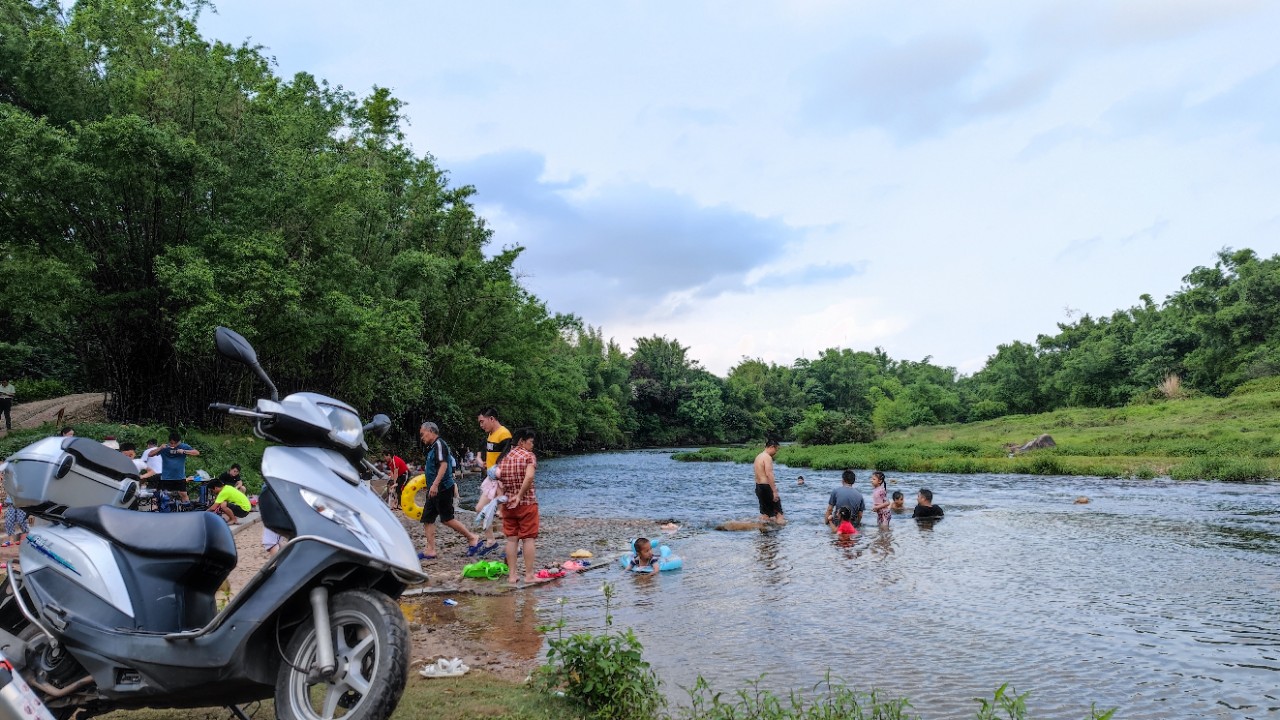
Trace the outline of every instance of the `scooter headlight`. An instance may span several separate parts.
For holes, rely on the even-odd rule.
[[[383,548],[379,542],[368,530],[357,512],[348,506],[331,498],[307,489],[300,489],[300,495],[304,501],[323,517],[341,526],[361,540],[371,552],[383,552]]]

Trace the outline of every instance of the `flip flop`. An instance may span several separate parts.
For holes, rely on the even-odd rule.
[[[434,554],[427,554],[422,552],[418,552],[417,556],[419,560],[435,560],[438,556]]]

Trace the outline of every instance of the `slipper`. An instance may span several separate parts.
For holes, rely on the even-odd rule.
[[[540,569],[536,575],[536,579],[557,579],[565,576],[567,574],[562,570]]]
[[[492,545],[485,547],[476,554],[483,556],[499,548],[501,544],[495,541]]]
[[[477,541],[475,545],[469,546],[466,554],[468,557],[472,557],[476,555],[480,550],[483,545],[483,541]]]
[[[421,669],[420,675],[425,678],[435,678],[458,677],[468,672],[470,668],[464,664],[458,657],[451,660],[441,658],[436,663],[428,664]]]
[[[434,554],[427,554],[422,552],[418,552],[417,556],[419,560],[434,560],[438,557]]]

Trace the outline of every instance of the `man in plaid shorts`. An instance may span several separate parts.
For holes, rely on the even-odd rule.
[[[501,487],[500,492],[508,497],[502,517],[503,532],[506,537],[506,560],[509,570],[508,582],[513,585],[519,582],[517,567],[518,547],[522,550],[525,565],[524,582],[528,584],[537,582],[536,574],[538,569],[536,564],[535,543],[539,533],[539,511],[534,484],[537,463],[533,451],[536,434],[532,428],[520,428],[513,436],[514,445],[498,465],[498,477]]]

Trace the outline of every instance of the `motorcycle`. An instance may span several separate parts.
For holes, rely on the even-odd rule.
[[[390,716],[406,684],[410,656],[408,626],[396,600],[408,585],[426,581],[414,546],[400,522],[370,488],[369,480],[382,475],[366,458],[366,432],[386,433],[391,421],[383,414],[364,426],[352,406],[322,395],[302,391],[281,399],[247,339],[221,326],[215,334],[219,354],[250,367],[271,391],[252,408],[216,403],[210,408],[253,420],[256,436],[276,443],[264,451],[259,508],[263,525],[284,537],[284,545],[220,611],[215,596],[238,560],[231,531],[214,513],[143,513],[128,509],[137,501],[137,472],[127,457],[85,438],[48,438],[11,455],[3,479],[15,504],[49,521],[33,527],[0,590],[0,649],[56,717],[86,716],[123,708],[224,706],[243,720],[242,704],[273,697],[278,718],[373,720]]]

